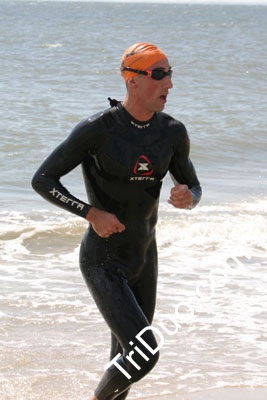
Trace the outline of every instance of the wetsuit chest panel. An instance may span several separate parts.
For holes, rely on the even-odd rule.
[[[101,209],[114,213],[124,221],[128,220],[151,221],[151,227],[155,224],[162,180],[169,169],[179,146],[179,141],[183,134],[183,129],[168,116],[162,113],[155,114],[148,126],[141,129],[131,123],[121,108],[115,110],[111,110],[101,116],[97,122],[95,131],[99,131],[101,135],[92,149],[88,150],[88,156],[83,162],[84,177],[90,204]],[[175,164],[173,170],[177,169]]]
[[[140,182],[145,183],[158,182],[163,179],[168,169],[171,158],[173,153],[169,143],[164,143],[161,133],[152,129],[144,133],[135,131],[135,129],[130,129],[123,138],[118,131],[114,130],[108,133],[108,137],[98,153],[97,157],[100,169],[111,179],[126,183]],[[141,135],[146,135],[146,143],[144,146]]]

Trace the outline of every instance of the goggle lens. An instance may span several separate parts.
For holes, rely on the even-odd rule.
[[[171,69],[168,71],[167,72],[161,69],[155,69],[151,71],[147,71],[151,77],[153,79],[158,80],[162,80],[164,77],[169,76],[171,79],[172,77],[172,73],[173,71]]]

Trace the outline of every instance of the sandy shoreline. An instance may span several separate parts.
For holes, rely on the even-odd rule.
[[[234,388],[230,388],[226,387],[224,388],[198,391],[190,394],[186,393],[182,393],[176,394],[175,393],[163,395],[156,395],[140,398],[140,400],[156,400],[154,399],[163,400],[242,400],[267,400],[267,388],[240,388],[238,387]]]

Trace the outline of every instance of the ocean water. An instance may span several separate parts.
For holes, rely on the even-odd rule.
[[[0,280],[0,398],[7,400],[57,400],[88,399],[98,382],[107,362],[109,350],[109,333],[83,282],[78,265],[79,244],[87,225],[85,221],[50,205],[31,190],[30,180],[41,162],[81,119],[108,107],[107,96],[123,99],[125,90],[118,68],[123,51],[131,44],[140,41],[154,42],[167,53],[174,71],[173,86],[165,110],[186,124],[191,140],[191,156],[203,188],[203,197],[199,206],[191,211],[175,210],[167,202],[172,181],[167,177],[162,191],[157,234],[160,268],[157,306],[154,325],[161,334],[161,358],[155,369],[133,389],[129,399],[167,393],[185,393],[225,386],[267,387],[267,234],[266,221],[267,209],[266,124],[267,94],[266,89],[267,37],[266,27],[267,7],[261,6],[223,5],[103,3],[14,1],[0,1],[0,114],[0,149],[1,157],[0,180]],[[73,194],[85,200],[81,171],[77,168],[62,180]]]

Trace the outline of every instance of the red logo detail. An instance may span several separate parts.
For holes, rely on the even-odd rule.
[[[144,155],[143,155],[139,157],[136,163],[133,171],[135,175],[139,175],[144,176],[153,174],[153,168],[151,163],[148,158]]]

